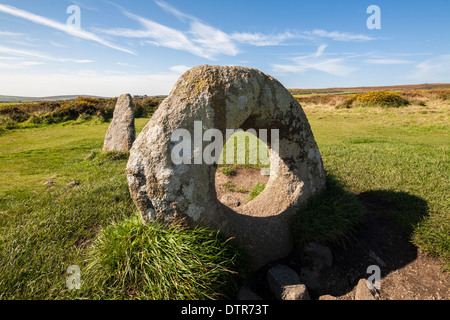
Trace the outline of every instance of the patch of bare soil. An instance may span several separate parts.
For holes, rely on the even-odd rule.
[[[393,224],[379,216],[381,212],[394,212],[398,209],[389,202],[371,193],[363,193],[358,195],[359,200],[364,204],[367,210],[361,225],[351,244],[344,248],[332,248],[333,260],[332,267],[326,270],[324,277],[324,285],[315,290],[308,290],[312,299],[317,299],[321,296],[330,295],[339,300],[355,300],[356,286],[360,279],[368,279],[373,273],[367,273],[368,266],[375,265],[380,266],[381,274],[381,289],[377,292],[373,292],[375,298],[381,300],[450,300],[450,274],[442,270],[442,262],[424,253],[411,243],[410,236],[392,225]],[[225,196],[231,196],[239,201],[242,206],[248,202],[248,193],[257,182],[267,183],[269,177],[261,175],[260,170],[248,168],[237,168],[235,176],[230,177],[226,176],[218,170],[216,176],[216,189],[219,200]],[[266,299],[274,299],[265,284],[265,267],[259,273],[257,284],[253,289],[257,294]],[[300,274],[303,266],[298,254],[294,254],[279,262],[289,266]]]
[[[260,169],[241,167],[235,169],[236,174],[233,176],[227,176],[221,172],[220,167],[216,173],[215,182],[217,197],[222,203],[232,208],[244,205],[249,202],[249,194],[251,189],[259,182],[267,184],[270,176],[262,175]],[[225,201],[226,198],[229,201]]]

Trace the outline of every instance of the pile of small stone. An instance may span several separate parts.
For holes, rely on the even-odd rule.
[[[332,266],[333,258],[330,248],[317,243],[311,242],[306,245],[303,250],[303,258],[304,266],[300,268],[299,273],[287,266],[282,264],[275,265],[268,270],[266,276],[267,285],[274,297],[279,300],[310,300],[310,295],[308,289],[314,291],[322,291],[326,290],[328,286],[327,279],[327,274]],[[361,279],[358,283],[355,291],[354,300],[377,300],[376,295],[367,287],[365,279]],[[239,300],[264,300],[248,287],[243,287],[239,292],[237,298]],[[329,295],[321,295],[317,300],[339,300],[336,297]]]

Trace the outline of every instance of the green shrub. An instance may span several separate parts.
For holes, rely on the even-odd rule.
[[[141,99],[136,99],[133,101],[134,105],[135,115],[136,118],[140,118],[142,117],[147,118],[152,116],[158,107],[160,103],[160,100],[148,98],[145,98]]]
[[[450,90],[438,90],[433,92],[434,95],[438,97],[437,98],[445,101],[446,100],[450,100]]]
[[[11,122],[9,126],[2,125],[3,129],[18,128],[17,124],[24,123],[36,125],[46,125],[57,124],[72,121],[80,122],[87,121],[94,118],[98,121],[107,121],[112,118],[117,100],[116,98],[108,99],[101,99],[85,97],[79,97],[74,100],[66,101],[46,101],[34,103],[27,103],[15,105],[10,105],[0,106],[0,117],[7,118]],[[134,101],[135,107],[135,118],[146,117],[151,117],[159,106],[160,100],[147,98],[143,99],[137,99]],[[15,125],[12,128],[11,123]]]
[[[408,105],[411,103],[405,98],[396,93],[388,91],[372,91],[374,92],[363,93],[352,95],[347,98],[339,107],[343,108],[360,107],[376,107],[395,108]]]

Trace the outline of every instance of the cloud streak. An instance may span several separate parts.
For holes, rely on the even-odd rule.
[[[0,11],[7,14],[24,19],[34,23],[42,25],[65,33],[78,38],[86,40],[93,41],[110,48],[131,54],[135,54],[134,52],[128,49],[121,47],[110,42],[102,38],[91,32],[86,31],[81,29],[76,29],[54,20],[41,16],[32,13],[9,5],[0,4]]]
[[[303,73],[309,70],[319,71],[336,76],[342,77],[346,76],[356,69],[352,67],[348,66],[343,63],[345,59],[343,58],[329,58],[325,57],[325,50],[328,45],[322,45],[318,47],[316,52],[308,55],[298,56],[288,59],[293,62],[289,64],[276,64],[272,65],[274,71],[278,73]]]
[[[180,11],[164,1],[158,0],[154,2],[162,9],[187,25],[187,30],[179,30],[156,22],[150,19],[131,13],[125,9],[117,5],[125,16],[136,21],[141,25],[141,29],[114,28],[112,29],[96,29],[96,31],[111,36],[117,37],[138,38],[142,39],[141,44],[149,44],[188,52],[197,56],[211,60],[216,60],[217,55],[237,56],[240,52],[239,45],[247,45],[261,47],[270,46],[285,45],[292,40],[308,40],[312,41],[325,38],[337,41],[365,41],[374,40],[374,38],[363,35],[358,35],[336,31],[330,32],[323,30],[306,31],[302,32],[298,31],[288,31],[272,34],[240,32],[227,33],[204,22],[198,18]]]
[[[137,38],[148,39],[141,42],[141,43],[164,47],[189,52],[193,54],[213,61],[217,55],[222,54],[233,56],[237,55],[238,51],[236,46],[229,36],[220,30],[208,25],[193,17],[185,15],[170,6],[165,8],[174,14],[180,19],[189,20],[189,31],[184,31],[178,30],[158,23],[152,20],[134,14],[122,9],[123,14],[129,18],[138,22],[142,27],[142,29],[135,29],[117,28],[105,30],[106,29],[97,29],[97,31],[111,36],[133,38]]]
[[[415,66],[416,70],[409,76],[413,79],[421,81],[442,81],[449,82],[450,66],[450,55],[440,55],[442,56],[437,56],[418,63]]]
[[[21,37],[25,35],[21,33],[20,33],[5,31],[0,31],[0,37],[13,37],[11,38]]]
[[[292,32],[286,31],[286,32],[275,34],[252,33],[242,32],[241,33],[237,32],[231,34],[231,38],[236,41],[242,43],[250,45],[262,47],[263,46],[273,46],[280,45],[289,40],[300,39],[313,39],[305,34],[303,34],[296,32]]]
[[[84,64],[85,63],[91,63],[96,61],[85,59],[60,58],[53,57],[39,52],[27,50],[12,48],[10,47],[0,46],[0,53],[22,58],[31,58],[45,61],[66,62],[71,62]],[[40,62],[35,64],[41,64]],[[34,65],[33,63],[29,65]]]
[[[370,64],[387,65],[406,64],[414,63],[412,61],[401,59],[368,59],[363,61]]]
[[[310,32],[305,32],[305,34],[317,37],[323,38],[327,38],[331,39],[335,41],[341,41],[345,42],[354,41],[370,41],[375,40],[375,38],[364,35],[354,34],[343,32],[336,31],[330,32],[324,30],[318,29],[317,29]]]

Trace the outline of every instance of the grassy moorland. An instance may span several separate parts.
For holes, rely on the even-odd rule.
[[[232,295],[239,281],[235,272],[244,269],[238,250],[233,244],[210,230],[165,229],[158,225],[142,226],[130,197],[125,175],[126,155],[115,154],[103,155],[99,154],[108,124],[100,118],[79,118],[58,123],[10,124],[0,136],[0,299],[216,299]],[[354,194],[372,193],[394,205],[398,210],[383,212],[384,217],[411,235],[411,241],[425,251],[441,259],[445,268],[450,269],[449,152],[449,101],[443,96],[417,92],[406,96],[410,104],[391,108],[379,103],[368,106],[339,97],[302,101],[313,97],[300,98],[320,148],[329,180],[329,188],[323,195],[313,200],[297,217],[293,226],[299,243],[313,240],[328,244],[340,244],[351,239],[350,234],[356,228],[361,209]],[[66,269],[73,264],[81,268],[81,290],[69,291],[66,286]],[[135,121],[139,133],[149,118],[140,118]],[[36,114],[44,120],[53,114]],[[422,202],[426,202],[426,213],[422,209]]]

